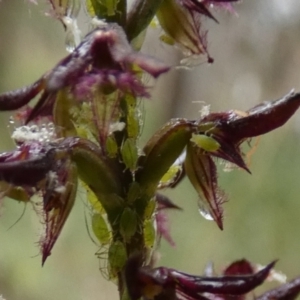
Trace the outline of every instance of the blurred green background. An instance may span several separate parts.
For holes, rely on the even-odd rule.
[[[219,181],[231,200],[224,205],[225,210],[224,231],[220,231],[214,223],[205,220],[199,215],[196,204],[197,195],[186,180],[175,190],[165,192],[185,211],[170,213],[171,233],[177,245],[175,249],[162,241],[160,264],[180,269],[186,272],[201,274],[208,261],[214,261],[217,270],[234,260],[245,257],[256,263],[265,264],[275,259],[280,259],[275,268],[291,278],[300,274],[300,111],[284,127],[263,137],[256,152],[253,156],[251,166],[252,176],[238,169],[226,174],[220,166]],[[202,103],[211,104],[211,110],[216,111],[232,109],[245,110],[262,101],[279,98],[293,88],[300,90],[300,2],[296,0],[246,0],[236,7],[237,15],[216,11],[215,15],[219,21],[219,25],[210,20],[205,20],[205,26],[208,30],[208,48],[215,61],[212,65],[202,64],[192,70],[179,69],[159,79],[153,98],[144,104],[146,115],[142,142],[146,141],[152,133],[170,118],[175,117],[199,118]],[[31,206],[5,200],[1,210],[0,227],[0,292],[6,300],[94,300],[117,299],[116,286],[102,278],[99,268],[99,262],[94,253],[98,250],[88,236],[84,216],[84,203],[80,192],[76,205],[43,269],[38,244],[42,226]],[[0,92],[20,87],[33,82],[46,71],[52,68],[66,54],[64,46],[64,33],[60,23],[43,15],[47,9],[43,0],[37,7],[23,0],[1,0],[0,5]],[[151,30],[144,51],[163,58],[172,63],[179,63],[180,53],[168,46],[153,42],[158,32]],[[0,121],[1,150],[7,150],[14,147],[9,138],[10,130],[7,126],[9,114],[1,114]],[[20,216],[25,208],[25,214],[17,224],[10,228]],[[82,23],[87,27],[87,21],[83,18]]]

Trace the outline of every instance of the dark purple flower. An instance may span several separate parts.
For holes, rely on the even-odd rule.
[[[45,234],[41,240],[42,263],[44,264],[45,260],[49,256],[54,245],[64,225],[73,206],[77,189],[77,175],[76,168],[71,161],[68,154],[65,149],[61,148],[58,143],[53,142],[47,143],[43,143],[36,140],[27,140],[20,144],[16,150],[9,152],[0,154],[0,175],[1,181],[7,184],[6,190],[1,184],[1,196],[8,196],[19,201],[28,201],[33,195],[42,196],[41,209],[38,210],[42,217],[43,222],[45,225]]]
[[[25,105],[38,94],[41,93],[40,99],[26,118],[26,123],[41,116],[48,116],[53,114],[53,107],[57,99],[57,94],[60,90],[67,89],[69,96],[79,100],[90,101],[90,96],[100,92],[106,94],[116,91],[125,94],[127,93],[136,96],[141,96],[145,97],[149,96],[146,88],[141,79],[141,75],[143,71],[151,75],[156,78],[163,73],[168,71],[170,68],[163,63],[149,56],[133,50],[127,40],[124,32],[122,28],[116,24],[110,24],[102,23],[104,24],[87,35],[78,47],[69,55],[60,62],[50,71],[43,76],[35,83],[27,87],[0,95],[0,110],[15,110]]]
[[[198,193],[199,197],[198,205],[200,211],[205,218],[214,220],[218,225],[220,229],[223,229],[223,210],[222,205],[227,199],[223,191],[219,188],[217,180],[217,170],[213,157],[221,158],[234,164],[250,173],[250,171],[243,158],[243,154],[240,148],[241,144],[245,141],[273,130],[283,125],[296,111],[300,105],[300,94],[290,93],[281,99],[260,104],[245,112],[232,111],[217,113],[211,113],[201,119],[198,123],[198,132],[193,134],[188,144],[186,152],[186,158],[184,164],[186,173],[189,179]]]
[[[199,125],[199,129],[200,131],[204,130],[204,133],[218,142],[220,146],[217,150],[208,152],[210,155],[217,156],[233,163],[249,172],[249,169],[244,161],[240,147],[241,143],[248,139],[267,133],[285,124],[297,110],[300,105],[300,94],[292,92],[280,99],[273,101],[266,101],[243,113],[234,110],[222,113],[212,113],[200,120]]]
[[[198,59],[200,55],[206,55],[209,63],[213,63],[213,59],[209,55],[207,49],[207,31],[203,29],[203,20],[200,16],[206,16],[216,21],[216,19],[210,11],[210,8],[214,6],[224,8],[232,11],[231,2],[235,2],[238,0],[225,0],[221,1],[205,0],[200,1],[194,0],[164,0],[157,12],[157,17],[161,26],[169,38],[169,43],[175,43],[182,51],[186,58]],[[188,62],[188,64],[193,62],[189,60],[182,60]]]
[[[275,261],[256,273],[244,269],[245,262],[241,261],[233,264],[240,264],[238,270],[232,270],[221,276],[217,277],[208,277],[191,275],[172,269],[164,267],[154,268],[146,266],[141,266],[142,259],[140,255],[136,254],[128,259],[125,269],[125,277],[129,294],[132,300],[136,300],[140,298],[159,300],[163,299],[168,300],[184,300],[231,299],[239,299],[239,297],[248,293],[263,283],[268,276],[270,271],[274,267]],[[242,266],[242,271],[239,270]]]

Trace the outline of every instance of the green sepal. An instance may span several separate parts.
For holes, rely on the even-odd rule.
[[[192,131],[195,130],[195,124],[185,119],[172,119],[151,138],[143,149],[144,156],[141,157],[138,166],[138,170],[136,175],[136,179],[140,184],[142,192],[147,197],[153,197],[156,191],[158,185],[161,179],[180,155],[191,137]]]
[[[58,92],[56,98],[53,111],[53,117],[55,125],[59,128],[58,134],[60,137],[75,136],[77,132],[75,127],[71,119],[70,111],[72,111],[71,107],[76,106],[76,105],[73,98],[70,98],[70,93],[68,93],[67,89],[63,89]]]
[[[167,42],[170,43],[169,41],[174,41],[180,45],[190,53],[188,54],[203,54],[207,52],[199,34],[198,29],[195,25],[193,19],[188,11],[184,10],[182,6],[175,0],[164,0],[157,11],[156,15],[161,26],[165,32],[170,37]]]
[[[79,138],[69,138],[64,141],[71,149],[71,157],[78,167],[78,172],[81,179],[95,194],[108,214],[109,214],[110,210],[120,209],[121,205],[119,200],[122,198],[122,186],[120,180],[117,175],[118,173],[115,166],[111,160],[104,156],[97,145],[90,141]]]
[[[155,15],[157,10],[163,1],[164,0],[134,0],[128,15],[126,27],[126,31],[129,41],[130,41],[136,37],[145,29],[146,29]]]

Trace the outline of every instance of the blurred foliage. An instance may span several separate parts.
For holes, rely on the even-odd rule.
[[[220,172],[220,183],[229,195],[230,201],[225,204],[224,232],[220,231],[213,222],[205,221],[199,214],[196,208],[197,195],[186,181],[177,188],[166,193],[185,211],[170,214],[172,235],[177,245],[174,249],[162,242],[160,264],[180,269],[192,273],[201,273],[209,260],[215,262],[217,270],[233,260],[244,257],[254,262],[266,264],[274,259],[280,258],[276,268],[291,278],[300,274],[299,254],[300,250],[300,239],[298,235],[300,224],[300,186],[298,182],[300,175],[300,115],[298,114],[282,128],[263,137],[251,162],[252,176],[242,171]],[[208,44],[210,52],[216,62],[212,65],[203,64],[191,71],[177,70],[160,79],[152,100],[143,105],[146,112],[143,141],[156,129],[171,117],[199,118],[202,104],[211,104],[211,109],[215,111],[232,109],[245,110],[262,101],[278,98],[293,88],[299,91],[300,49],[299,33],[300,29],[300,3],[296,0],[276,0],[254,1],[246,0],[235,8],[239,16],[227,14],[217,15],[220,25],[215,24],[210,20],[205,20],[205,25],[210,31]],[[101,262],[93,255],[98,249],[88,236],[85,221],[85,207],[80,191],[75,209],[67,223],[50,258],[42,269],[38,246],[40,222],[31,206],[5,200],[1,211],[0,226],[0,292],[6,300],[99,299],[117,299],[116,286],[104,280],[99,270]],[[37,6],[21,0],[3,0],[0,4],[0,92],[23,86],[34,81],[65,55],[63,30],[61,24],[44,15],[47,8],[41,4]],[[146,52],[172,60],[178,59],[171,48],[162,44],[155,46],[151,39],[156,33],[151,30],[148,37],[149,41]],[[12,145],[9,139],[8,114],[1,114],[1,149],[9,149]],[[24,216],[11,228],[25,210]]]

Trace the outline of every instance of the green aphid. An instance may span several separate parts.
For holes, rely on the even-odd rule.
[[[137,169],[136,168],[138,157],[138,150],[135,139],[129,138],[127,139],[126,139],[121,148],[121,153],[123,161],[126,167],[127,168],[132,172],[133,172]]]
[[[132,237],[136,232],[137,230],[138,220],[136,212],[132,209],[128,207],[126,207],[123,212],[121,216],[120,223],[120,232],[126,242],[130,242],[130,241]]]
[[[121,241],[117,240],[112,243],[109,248],[108,254],[108,258],[110,270],[110,277],[114,279],[117,275],[117,273],[121,271],[125,264],[127,259],[126,249],[124,244]]]
[[[82,181],[81,180],[81,184],[84,189],[85,189],[86,193],[86,197],[87,201],[90,205],[93,211],[94,211],[101,214],[105,213],[105,211],[99,200],[92,190],[90,189],[88,185],[87,185]]]
[[[159,188],[165,187],[173,183],[179,173],[182,169],[180,165],[172,165],[169,169],[164,175],[161,179],[159,184]]]
[[[26,203],[30,201],[30,196],[26,191],[26,190],[21,187],[12,187],[7,183],[3,181],[1,182],[0,183],[0,190],[3,191],[7,190],[6,196],[14,200],[18,200],[17,201]]]
[[[137,110],[136,100],[137,99],[131,96],[127,96],[126,98],[127,108],[127,133],[129,138],[137,138],[140,132],[140,122]]]
[[[86,7],[88,12],[92,17],[96,16],[98,17],[113,16],[116,14],[117,8],[118,0],[87,0],[86,3]]]
[[[138,182],[135,181],[130,184],[129,189],[127,195],[127,200],[128,204],[132,204],[133,203],[140,197],[141,193],[141,191],[140,186]]]
[[[119,1],[117,0],[105,0],[103,1],[105,6],[106,6],[107,11],[107,15],[110,16],[114,16],[116,13],[117,9],[117,5]]]
[[[144,229],[143,227],[144,235],[144,239],[145,245],[149,248],[153,248],[155,241],[156,237],[156,233],[153,222],[152,220],[146,220],[144,223]]]
[[[106,142],[106,150],[109,157],[113,158],[117,156],[118,150],[118,146],[115,139],[113,135],[111,135],[107,137]]]
[[[156,202],[155,198],[152,198],[148,203],[144,212],[144,220],[150,220],[152,217],[155,211],[156,207]]]
[[[174,39],[169,36],[165,34],[164,34],[160,36],[159,39],[166,44],[169,45],[173,46],[175,43]]]
[[[102,245],[106,245],[110,243],[112,237],[111,234],[110,229],[109,231],[108,225],[101,214],[97,213],[95,213],[92,217],[92,228],[95,235],[101,244]]]
[[[220,144],[213,138],[209,136],[202,134],[192,134],[192,136],[191,141],[197,145],[199,147],[204,150],[208,152],[212,152],[216,151],[220,148]]]

